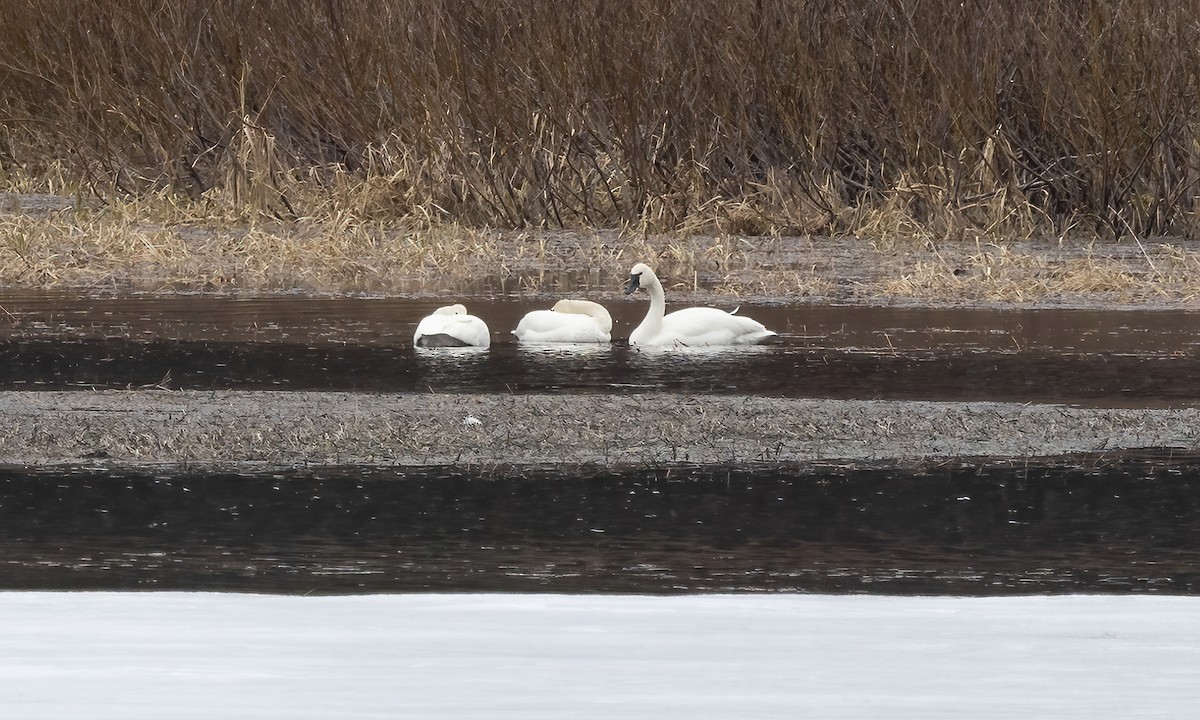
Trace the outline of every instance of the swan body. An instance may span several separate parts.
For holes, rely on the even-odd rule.
[[[551,310],[536,310],[528,313],[521,319],[513,333],[521,342],[536,343],[609,343],[613,320],[607,310],[597,303],[584,300],[563,299],[557,302]]]
[[[625,294],[630,294],[641,288],[645,288],[651,299],[650,307],[643,321],[629,336],[630,346],[662,346],[675,345],[696,347],[758,344],[777,335],[755,320],[714,308],[696,307],[688,308],[665,314],[665,297],[661,283],[650,267],[641,262],[632,268]]]
[[[487,326],[482,319],[469,314],[462,303],[439,308],[421,320],[416,329],[413,340],[415,346],[427,348],[448,347],[471,347],[488,348],[490,344],[490,334]]]

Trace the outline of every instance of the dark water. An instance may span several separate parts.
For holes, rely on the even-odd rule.
[[[277,296],[249,297],[198,295],[96,297],[62,293],[0,293],[0,339],[51,338],[196,341],[218,343],[279,343],[307,347],[357,345],[407,347],[418,320],[439,306],[458,299],[420,300],[400,298]],[[1166,355],[1195,352],[1200,345],[1200,313],[1187,311],[988,310],[791,305],[758,306],[742,305],[739,312],[756,318],[781,335],[780,345],[811,350],[846,350],[866,352],[1031,352]],[[470,311],[487,321],[495,344],[511,343],[510,331],[525,312],[550,307],[554,301],[499,298],[463,300]],[[592,295],[609,309],[614,319],[613,339],[627,338],[646,312],[647,302],[641,297]],[[733,309],[738,303],[732,299],[723,309]],[[668,311],[682,306],[669,303]]]
[[[128,474],[97,468],[55,473],[27,467],[0,471],[0,589],[189,589],[316,593],[446,590],[593,592],[789,591],[989,594],[1040,592],[1200,592],[1200,458],[1149,453],[1017,463],[996,460],[964,465],[672,468],[559,472],[504,468],[383,471],[351,468],[267,475]],[[494,346],[485,352],[418,352],[409,347],[416,322],[441,302],[355,298],[94,298],[47,294],[0,296],[0,389],[117,387],[626,393],[652,390],[810,397],[1036,401],[1121,406],[1188,405],[1200,400],[1196,312],[989,311],[813,307],[743,307],[782,336],[775,345],[736,351],[639,352],[621,343],[590,349],[524,349],[506,334],[524,312],[551,304],[498,300],[467,303],[492,326]],[[646,309],[643,302],[608,299],[618,338],[626,336]]]
[[[1065,458],[1037,465],[1000,462],[934,465],[905,469],[866,466],[697,468],[684,466],[620,472],[585,470],[567,477],[531,470],[325,471],[255,475],[119,474],[84,469],[56,476],[9,472],[0,475],[0,589],[189,589],[305,593],[418,591],[678,592],[754,590],[844,592],[996,594],[1043,592],[1200,592],[1200,457],[1141,454]]]
[[[732,393],[803,397],[1029,401],[1124,406],[1186,405],[1200,401],[1200,355],[1196,351],[1199,314],[1186,312],[999,311],[787,306],[741,308],[782,334],[777,344],[748,349],[639,351],[619,342],[603,347],[532,349],[514,344],[507,333],[523,313],[550,303],[507,300],[472,301],[470,308],[490,322],[494,345],[489,351],[418,351],[411,348],[411,334],[418,320],[441,302],[390,299],[274,297],[245,299],[213,297],[77,298],[62,295],[0,296],[0,389],[116,388],[135,387],[389,391],[633,392],[650,390]],[[645,302],[611,300],[617,338],[627,335],[645,310]]]
[[[650,391],[730,393],[791,397],[976,401],[1054,402],[1092,406],[1186,406],[1200,401],[1200,360],[1197,356],[1065,355],[1035,352],[886,354],[840,350],[813,351],[789,346],[703,351],[642,352],[625,346],[578,350],[493,346],[489,351],[417,351],[407,347],[308,347],[270,343],[256,344],[177,341],[78,340],[0,341],[0,390],[113,388],[337,390],[383,392],[583,392],[620,393]]]

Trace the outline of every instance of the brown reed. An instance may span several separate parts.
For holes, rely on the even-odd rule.
[[[663,231],[935,237],[1030,235],[1197,235],[1200,167],[1200,0],[1050,0],[1008,3],[974,0],[579,0],[564,4],[537,0],[125,0],[13,0],[0,7],[0,182],[68,183],[107,201],[156,193],[196,203],[207,212],[280,217],[439,218],[478,227],[622,227],[647,233]]]

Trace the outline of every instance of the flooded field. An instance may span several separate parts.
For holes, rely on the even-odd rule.
[[[871,400],[1003,401],[1188,412],[1200,399],[1196,312],[1003,311],[849,307],[763,306],[740,309],[781,333],[774,344],[741,350],[640,351],[621,341],[642,317],[644,302],[611,301],[616,342],[600,347],[521,347],[507,334],[523,313],[550,304],[505,299],[468,303],[492,328],[489,351],[415,351],[410,344],[417,320],[442,303],[398,299],[279,297],[82,298],[44,294],[0,296],[0,390],[112,389],[319,390],[472,394],[473,427],[457,405],[449,418],[403,415],[414,395],[377,398],[379,413],[325,409],[258,408],[256,417],[231,414],[232,398],[137,416],[135,398],[77,403],[39,392],[50,404],[28,416],[32,428],[9,427],[6,447],[45,450],[38,442],[97,461],[95,466],[10,465],[0,476],[0,589],[190,589],[301,593],[463,591],[639,592],[756,591],[993,594],[1044,592],[1200,592],[1200,462],[1183,434],[1166,433],[1179,448],[1047,458],[1048,451],[970,461],[895,458],[853,439],[874,419],[837,414],[770,417],[778,452],[820,448],[829,431],[862,461],[760,462],[725,464],[662,463],[528,467],[509,446],[495,448],[501,464],[309,466],[308,447],[320,441],[322,457],[356,456],[338,432],[359,437],[384,417],[399,436],[380,436],[370,455],[384,458],[421,432],[432,435],[409,454],[418,458],[435,439],[470,434],[476,443],[516,431],[520,440],[563,422],[497,408],[488,416],[480,397],[609,397],[606,408],[643,393],[659,404],[676,395],[796,399]],[[283,472],[190,470],[187,462],[139,470],[138,459],[168,457],[175,443],[185,442],[189,421],[218,448],[235,448],[249,426],[263,438],[287,438],[296,462]],[[902,403],[877,430],[882,439],[911,426],[935,439],[961,435],[954,457],[970,457],[973,437],[1033,436],[1022,413],[1001,409],[904,419],[922,403]],[[1080,419],[1096,439],[1070,449],[1105,447],[1122,433],[1154,433],[1164,420],[1146,416],[1122,426],[1109,409]],[[695,424],[692,451],[731,441],[704,435],[706,403],[696,401],[671,416]],[[629,430],[583,412],[572,427],[608,438]],[[768,416],[744,402],[727,435]],[[163,393],[132,393],[170,404],[187,400]],[[248,448],[260,461],[278,447]],[[995,428],[965,426],[994,416]],[[1074,423],[1064,412],[1044,422]],[[14,399],[26,414],[37,402]]]
[[[549,304],[500,300],[471,303],[471,309],[490,323],[494,343],[490,351],[416,351],[410,345],[416,322],[439,303],[425,301],[353,298],[73,298],[57,295],[0,297],[0,389],[139,388],[501,392],[631,392],[656,390],[793,397],[1033,401],[1102,406],[1173,406],[1193,404],[1200,398],[1200,361],[1196,351],[1200,315],[1187,312],[1006,311],[787,306],[742,308],[782,335],[773,345],[733,350],[638,351],[619,341],[607,346],[521,347],[507,334],[523,313]],[[626,336],[644,313],[644,303],[613,301],[614,338]]]
[[[1048,461],[927,464],[906,468],[853,464],[813,466],[674,467],[619,471],[592,469],[569,477],[528,469],[437,468],[424,471],[333,469],[266,475],[114,474],[86,467],[60,476],[12,471],[0,475],[0,589],[191,589],[307,593],[419,591],[676,592],[765,590],[802,592],[1000,594],[1040,592],[1200,592],[1200,456],[1135,453],[1122,456],[1079,456]]]

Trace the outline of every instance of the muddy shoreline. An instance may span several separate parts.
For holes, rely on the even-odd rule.
[[[9,290],[61,290],[96,295],[199,293],[244,296],[287,294],[427,298],[555,298],[581,291],[605,303],[617,302],[630,266],[639,261],[653,265],[665,284],[670,303],[820,304],[960,308],[1200,309],[1200,241],[1179,237],[1106,239],[1089,233],[1068,237],[938,237],[929,232],[881,238],[770,235],[647,234],[610,229],[506,230],[393,222],[365,223],[353,233],[340,223],[319,220],[234,222],[227,219],[156,214],[150,207],[115,207],[104,213],[75,197],[0,192],[0,233],[15,239],[0,251],[0,281]]]
[[[153,466],[255,470],[312,466],[423,467],[436,465],[647,466],[680,463],[722,464],[848,460],[899,462],[965,457],[1033,457],[1140,448],[1175,448],[1188,452],[1200,445],[1200,409],[1094,409],[1038,404],[798,399],[656,393],[615,396],[463,394],[406,394],[141,390],[89,392],[0,392],[0,464],[14,466],[87,465],[118,468]]]

